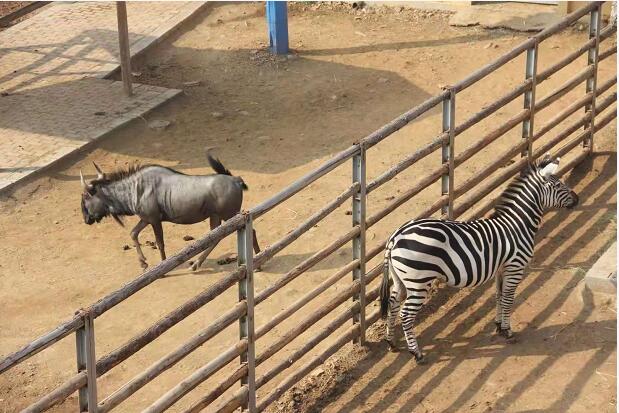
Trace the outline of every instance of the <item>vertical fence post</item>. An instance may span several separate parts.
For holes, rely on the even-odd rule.
[[[442,218],[453,219],[454,169],[454,139],[455,117],[455,100],[456,94],[455,89],[449,87],[449,97],[445,98],[442,103],[442,132],[448,132],[449,137],[448,142],[443,141],[442,148],[442,165],[448,164],[448,171],[441,176],[441,192],[442,196],[449,195],[448,205],[441,207],[442,214]]]
[[[266,14],[268,25],[270,46],[272,53],[280,55],[287,54],[289,50],[288,29],[287,2],[285,1],[266,1]]]
[[[97,412],[97,394],[96,371],[96,359],[94,329],[94,321],[90,312],[85,312],[83,316],[84,325],[76,331],[76,342],[77,364],[78,373],[86,370],[87,378],[87,384],[79,390],[78,396],[79,408],[80,413],[84,412],[93,413]]]
[[[525,77],[526,80],[531,80],[531,88],[524,93],[524,109],[528,109],[530,112],[529,117],[523,120],[522,127],[522,137],[526,142],[527,146],[521,153],[521,157],[526,157],[532,162],[532,141],[534,126],[535,104],[536,79],[537,75],[538,46],[538,42],[536,39],[534,46],[526,50]]]
[[[596,108],[596,96],[597,80],[598,64],[599,44],[600,42],[599,35],[601,23],[601,11],[602,3],[600,2],[597,8],[593,9],[590,14],[589,35],[589,39],[596,39],[595,43],[588,51],[588,66],[593,66],[593,75],[586,80],[586,93],[592,93],[593,96],[590,104],[585,105],[585,113],[590,113],[590,119],[584,126],[585,130],[589,130],[590,132],[583,142],[583,149],[588,152],[591,153],[593,149],[593,132]]]
[[[353,301],[359,301],[360,306],[360,310],[358,314],[353,315],[353,324],[360,323],[360,336],[352,341],[363,345],[365,342],[365,312],[366,308],[365,295],[366,286],[365,283],[365,262],[366,240],[366,151],[365,146],[362,142],[359,146],[359,153],[354,156],[352,160],[352,177],[353,183],[359,183],[359,189],[353,194],[352,201],[352,226],[359,225],[360,229],[359,235],[353,238],[353,260],[359,259],[360,263],[358,267],[353,270],[353,281],[359,280],[360,284],[360,288],[359,293],[353,296]]]
[[[255,340],[254,317],[254,294],[253,271],[253,223],[251,214],[246,214],[246,221],[244,226],[237,231],[238,261],[238,266],[246,266],[246,274],[244,278],[239,281],[239,301],[246,300],[247,306],[247,314],[239,319],[240,330],[240,339],[247,339],[248,343],[247,351],[241,354],[240,363],[247,363],[248,371],[247,376],[241,379],[241,384],[248,386],[248,398],[246,408],[251,413],[256,412],[255,375]]]
[[[127,96],[132,96],[133,93],[132,88],[132,82],[131,65],[130,50],[128,34],[128,28],[126,4],[126,1],[116,1],[118,33],[119,39],[119,50],[121,65],[121,71],[124,91]]]

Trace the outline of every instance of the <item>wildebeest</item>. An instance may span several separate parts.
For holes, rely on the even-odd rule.
[[[109,173],[105,173],[93,162],[98,174],[97,178],[87,183],[80,170],[80,176],[83,189],[81,205],[84,220],[87,225],[100,222],[104,217],[111,216],[123,227],[120,217],[136,215],[141,219],[132,230],[131,234],[142,268],[146,269],[148,265],[139,244],[138,235],[149,223],[153,228],[157,245],[162,260],[166,259],[164,244],[162,222],[171,222],[179,224],[194,224],[210,218],[210,226],[211,230],[219,226],[223,220],[228,220],[240,211],[243,197],[243,191],[249,189],[242,178],[231,174],[220,161],[207,153],[208,162],[216,173],[209,175],[187,175],[167,167],[156,165],[132,166]],[[197,270],[215,246],[215,244],[203,252],[197,261],[192,264],[192,270]],[[260,251],[254,229],[253,246],[256,253]]]

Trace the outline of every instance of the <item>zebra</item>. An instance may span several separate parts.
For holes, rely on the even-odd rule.
[[[380,295],[381,317],[387,319],[387,342],[391,351],[395,351],[394,340],[394,328],[400,305],[404,301],[400,314],[408,349],[419,365],[426,362],[413,332],[413,325],[418,312],[428,297],[432,282],[437,279],[457,288],[476,286],[496,277],[496,332],[509,341],[513,340],[510,318],[515,292],[523,277],[524,270],[533,255],[534,239],[545,211],[561,208],[573,209],[579,202],[578,195],[553,174],[557,171],[560,158],[553,159],[548,154],[536,164],[529,163],[509,185],[500,198],[491,217],[467,222],[427,219],[409,221],[396,230],[387,241]],[[389,294],[390,280],[393,279],[393,289]]]

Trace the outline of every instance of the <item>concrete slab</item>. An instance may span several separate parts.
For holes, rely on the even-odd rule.
[[[615,241],[610,247],[595,263],[585,276],[585,284],[591,291],[604,293],[607,294],[616,294],[617,258],[617,245]]]
[[[19,93],[0,98],[0,191],[7,190],[24,178],[43,171],[65,157],[78,151],[87,149],[96,141],[117,128],[141,116],[180,93],[181,90],[144,85],[134,85],[134,95],[129,98],[124,95],[122,82],[92,78],[87,78],[23,91]]]
[[[0,191],[7,190],[23,179],[41,171],[69,155],[85,149],[112,130],[144,114],[178,94],[180,90],[133,84],[135,93],[130,99],[123,95],[121,83],[104,79],[119,69],[119,58],[115,2],[71,2],[51,4],[34,16],[0,33]],[[127,2],[130,48],[133,56],[140,54],[167,36],[185,21],[203,9],[206,2]]]
[[[498,3],[479,5],[475,5],[464,8],[459,8],[455,14],[449,19],[449,24],[453,26],[474,26],[478,25],[488,29],[496,29],[501,28],[519,31],[531,32],[540,31],[549,26],[559,21],[562,17],[557,11],[556,6],[549,5],[529,4],[519,4],[511,3]]]

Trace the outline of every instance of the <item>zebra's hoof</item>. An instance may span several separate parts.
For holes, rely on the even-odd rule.
[[[495,320],[495,328],[496,326],[495,331],[496,333],[500,333],[501,331],[501,322],[496,322]]]
[[[500,336],[504,337],[509,343],[515,342],[515,337],[511,329],[502,329],[500,328],[498,332]]]
[[[424,355],[420,353],[418,354],[412,353],[415,358],[417,365],[426,365],[427,363],[427,359]]]
[[[386,342],[388,346],[388,351],[391,352],[399,352],[399,348],[394,344],[390,341],[386,340]]]

